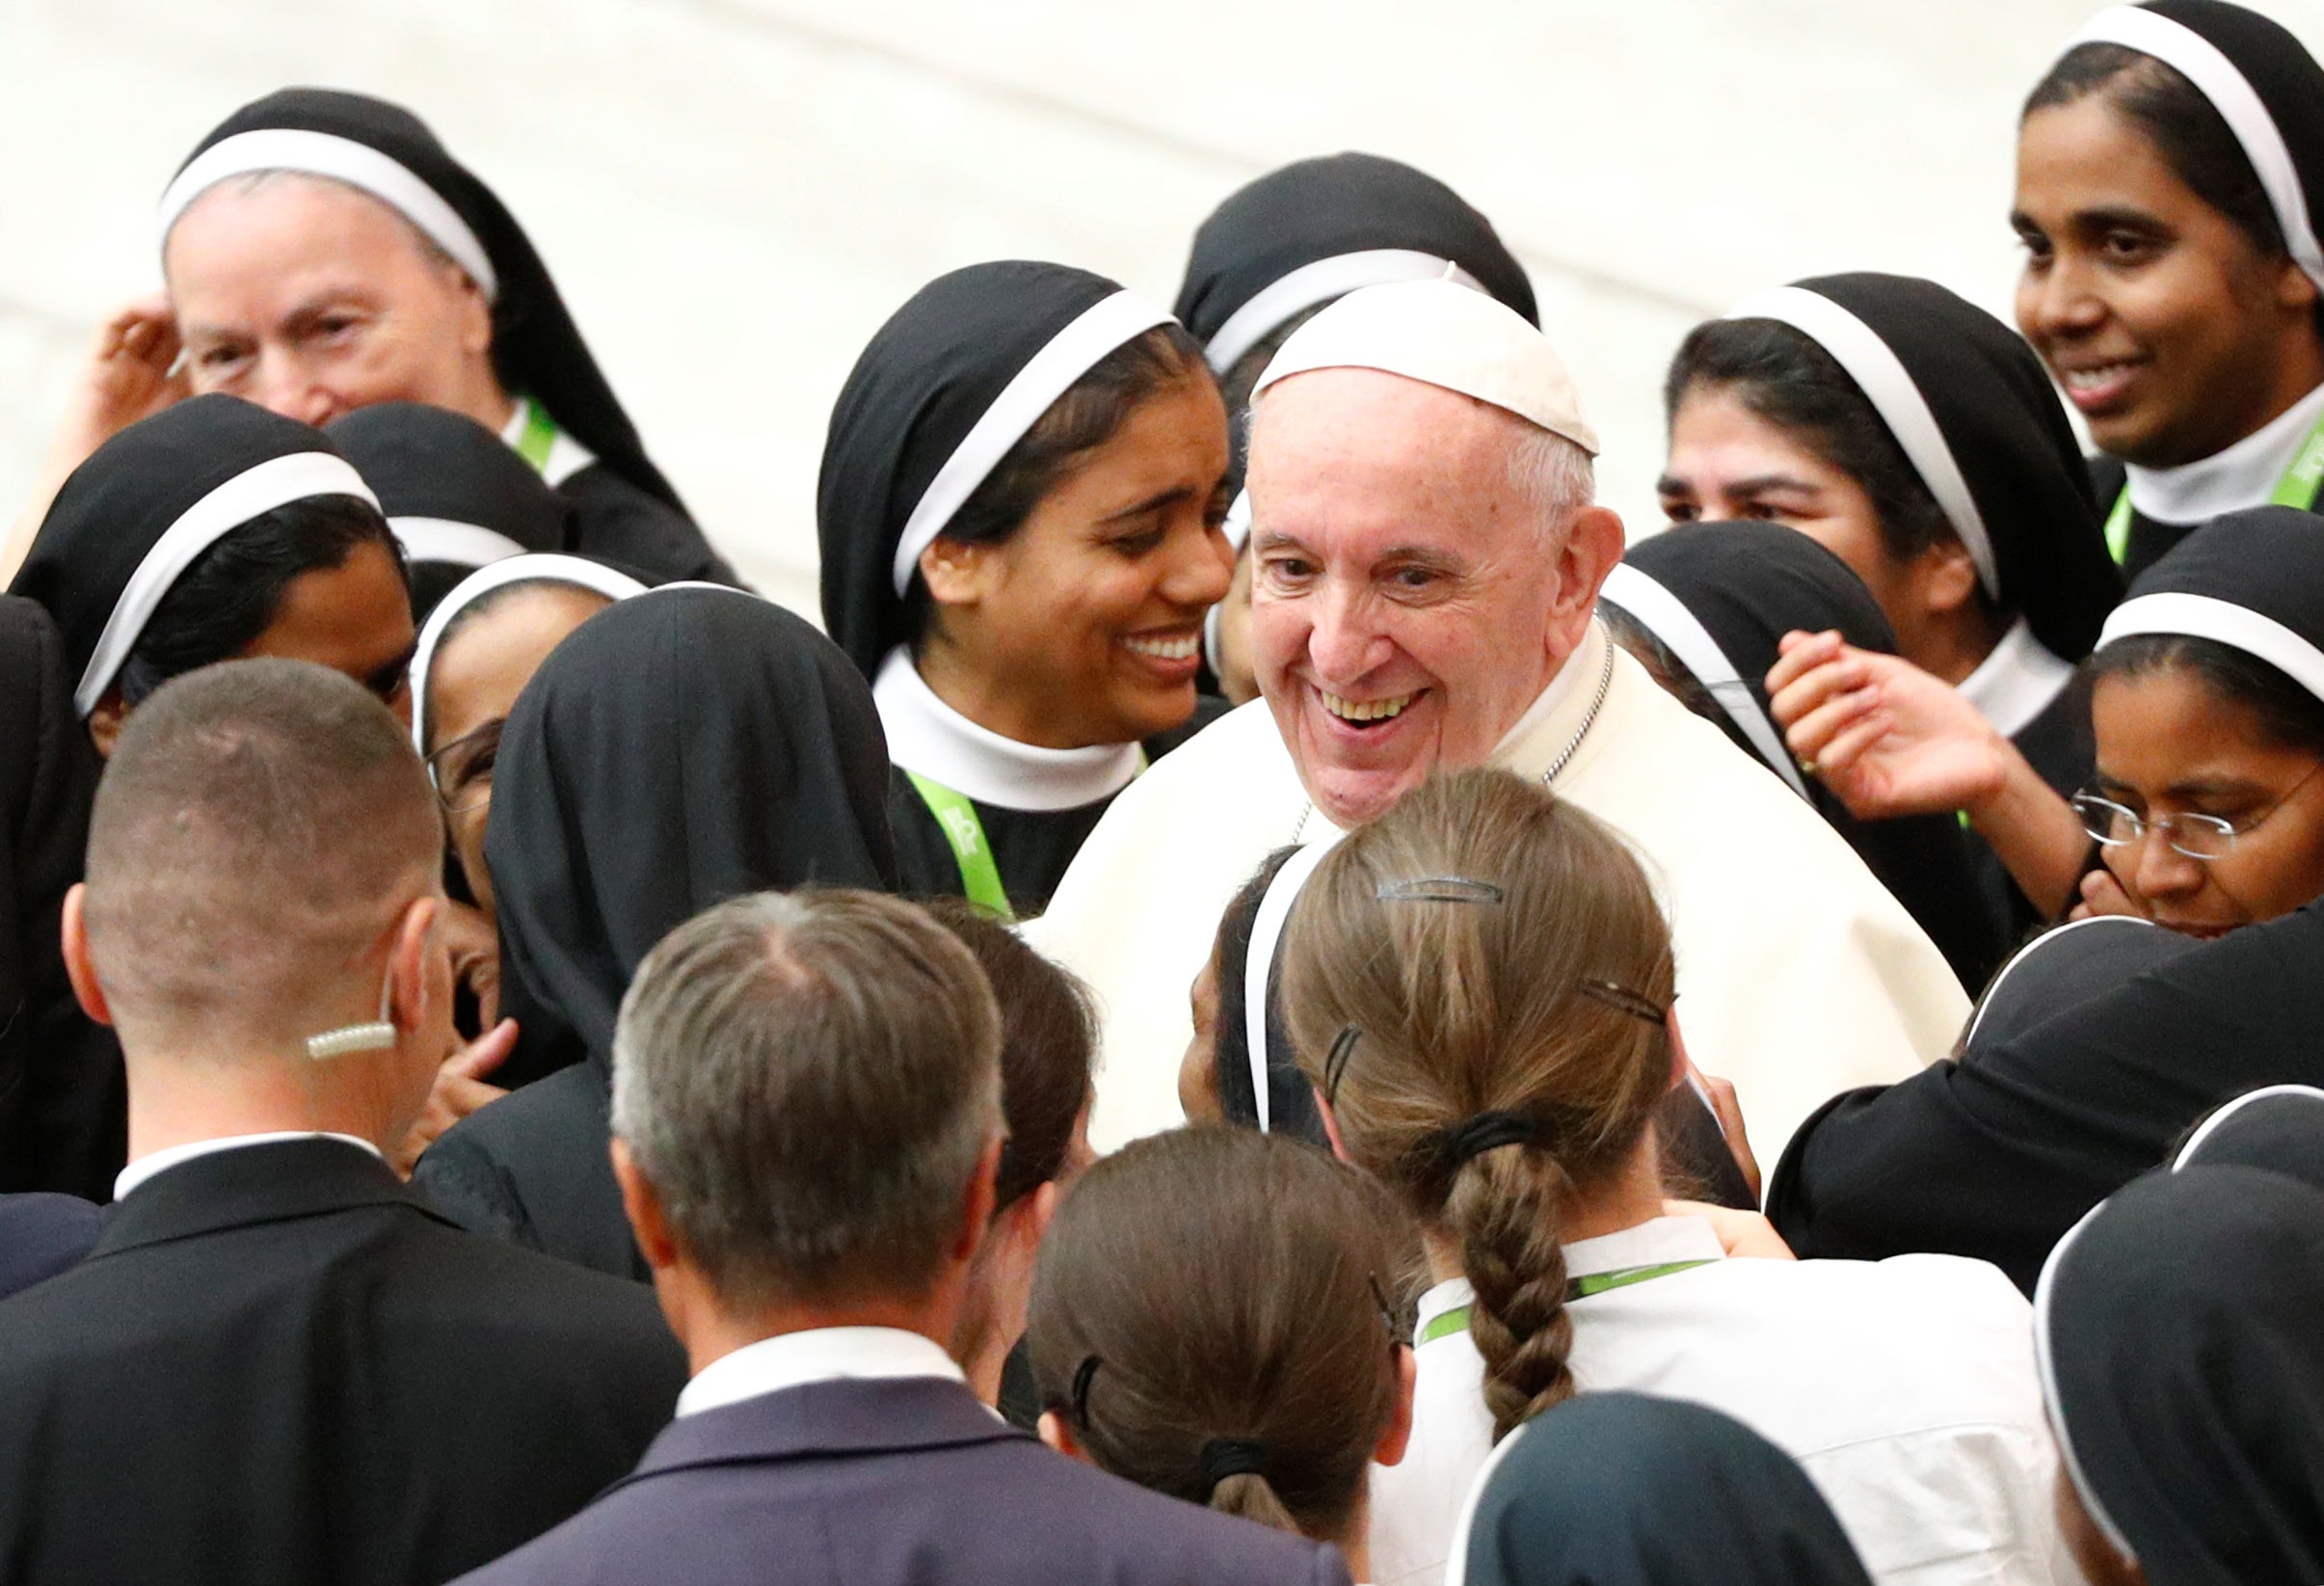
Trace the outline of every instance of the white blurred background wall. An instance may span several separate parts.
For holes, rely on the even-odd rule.
[[[814,611],[814,487],[826,413],[857,352],[885,315],[932,275],[981,258],[1028,255],[1085,265],[1169,301],[1194,225],[1226,191],[1285,160],[1353,147],[1403,158],[1446,179],[1491,217],[1534,275],[1547,331],[1572,364],[1606,443],[1602,493],[1640,529],[1654,524],[1662,365],[1690,323],[1758,288],[1815,272],[1872,267],[1930,275],[2006,315],[2017,253],[2006,224],[2016,107],[2095,0],[1184,0],[1134,7],[1102,0],[0,0],[0,522],[13,517],[89,327],[114,305],[158,284],[151,204],[194,141],[236,105],[287,83],[354,87],[406,102],[504,197],[533,236],[652,448],[713,537],[768,594]],[[2324,0],[2261,0],[2312,45],[2324,45]]]

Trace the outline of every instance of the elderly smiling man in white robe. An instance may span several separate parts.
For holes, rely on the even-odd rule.
[[[1672,920],[1680,1015],[1694,1062],[1734,1084],[1757,1154],[1770,1163],[1807,1114],[1845,1088],[1897,1081],[1947,1053],[1967,1011],[1965,995],[1936,948],[1836,834],[1776,777],[1663,692],[1593,620],[1598,587],[1624,549],[1621,521],[1592,499],[1595,443],[1563,364],[1539,332],[1492,299],[1447,281],[1367,287],[1340,300],[1294,335],[1261,380],[1247,478],[1254,517],[1253,652],[1264,698],[1223,718],[1126,789],[1096,828],[1028,937],[1094,987],[1103,1027],[1092,1142],[1105,1149],[1182,1121],[1175,1078],[1191,1033],[1188,997],[1228,900],[1272,849],[1321,841],[1377,815],[1434,769],[1492,762],[1534,776],[1621,831],[1644,858]]]

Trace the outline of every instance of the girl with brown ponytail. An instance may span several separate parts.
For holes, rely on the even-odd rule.
[[[1026,1334],[1031,1367],[1047,1407],[1040,1433],[1053,1446],[1140,1485],[1343,1548],[1352,1580],[1373,1580],[1366,1546],[1369,1469],[1401,1459],[1410,1423],[1412,1358],[1393,1299],[1418,1256],[1400,1210],[1373,1184],[1309,1144],[1240,1128],[1211,1125],[1140,1140],[1093,1167],[1062,1207],[1042,1249]]]
[[[1875,1579],[1891,1586],[2048,1585],[2057,1537],[2046,1500],[2056,1458],[2043,1416],[2026,1302],[1995,1268],[1956,1257],[1913,1254],[1877,1263],[1734,1259],[1696,1207],[1664,1201],[1654,1109],[1690,1072],[1673,1005],[1671,937],[1649,879],[1616,835],[1584,811],[1504,770],[1481,769],[1432,779],[1333,849],[1302,890],[1285,935],[1284,1006],[1293,1039],[1341,1154],[1392,1190],[1420,1223],[1432,1286],[1418,1304],[1414,1428],[1407,1461],[1376,1480],[1370,1543],[1378,1582],[1437,1582],[1462,1500],[1498,1440],[1529,1416],[1584,1391],[1621,1387],[1711,1404],[1799,1458],[1840,1517]]]

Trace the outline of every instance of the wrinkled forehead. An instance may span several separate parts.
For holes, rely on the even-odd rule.
[[[1248,482],[1256,546],[1289,537],[1313,550],[1355,551],[1382,536],[1401,544],[1440,542],[1447,551],[1483,549],[1502,535],[1538,526],[1518,478],[1523,452],[1537,432],[1526,420],[1476,398],[1403,376],[1367,368],[1325,368],[1291,376],[1266,389],[1253,408]]]
[[[200,193],[172,227],[163,248],[164,272],[173,291],[227,283],[244,285],[302,269],[327,268],[356,280],[378,278],[420,259],[459,267],[409,219],[382,199],[330,176],[283,169],[229,175]]]

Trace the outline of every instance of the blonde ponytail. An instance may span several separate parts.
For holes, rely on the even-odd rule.
[[[1529,1416],[1574,1394],[1563,1236],[1582,1195],[1617,1176],[1635,1155],[1672,1073],[1667,1020],[1674,975],[1668,927],[1639,863],[1612,830],[1531,781],[1484,768],[1432,778],[1334,849],[1303,889],[1285,935],[1285,1008],[1299,1061],[1331,1108],[1348,1157],[1398,1192],[1410,1211],[1456,1248],[1474,1293],[1469,1331],[1485,1363],[1485,1395],[1498,1439]]]

